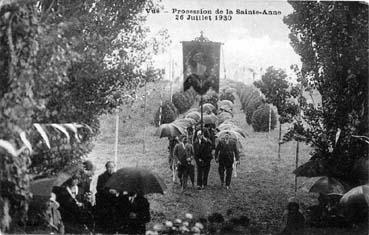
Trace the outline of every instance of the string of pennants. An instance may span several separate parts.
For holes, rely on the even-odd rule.
[[[45,124],[34,123],[33,126],[42,138],[46,146],[50,149],[51,147],[49,138],[45,129],[47,127],[51,127],[65,136],[68,142],[69,142],[71,138],[68,130],[74,134],[74,138],[79,142],[78,129],[81,128],[86,128],[91,134],[94,131],[86,124],[71,123],[55,124],[57,123]],[[26,149],[28,149],[32,155],[33,148],[31,143],[27,137],[27,133],[24,131],[19,132],[19,136],[23,144],[21,148],[17,149],[12,143],[6,140],[0,139],[0,147],[6,151],[13,156],[16,157],[20,154]]]

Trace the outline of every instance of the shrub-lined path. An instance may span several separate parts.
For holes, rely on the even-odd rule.
[[[149,169],[158,173],[165,181],[168,187],[166,195],[149,195],[149,199],[151,207],[152,221],[149,225],[150,228],[154,223],[177,218],[184,218],[185,213],[191,213],[196,217],[206,217],[210,214],[216,212],[221,213],[227,219],[226,212],[232,210],[231,216],[247,215],[250,219],[250,225],[245,234],[273,234],[279,230],[282,214],[289,197],[295,196],[294,189],[294,176],[292,172],[295,165],[295,151],[296,143],[292,142],[282,145],[280,161],[277,156],[278,142],[278,130],[274,130],[270,133],[255,133],[246,123],[244,114],[240,109],[240,104],[237,98],[234,109],[234,118],[238,126],[245,129],[249,135],[243,142],[246,155],[238,168],[238,178],[232,178],[231,189],[227,190],[220,187],[220,182],[217,170],[218,166],[213,159],[210,171],[208,189],[199,191],[190,187],[182,194],[179,184],[171,183],[171,174],[168,164],[168,142],[166,138],[160,139],[153,134],[157,128],[147,123],[146,136],[146,152],[143,151],[143,123],[139,123],[141,119],[133,119],[134,124],[123,123],[120,131],[118,168],[128,166],[136,166]],[[97,167],[96,176],[104,172],[104,165],[107,160],[114,160],[114,116],[104,116],[101,121],[102,125],[102,133],[96,141],[95,146],[89,157]],[[299,188],[296,196],[302,204],[302,208],[312,204],[316,199],[316,195],[311,195]],[[306,162],[309,158],[309,147],[300,144],[300,164]],[[312,230],[310,234],[325,234],[320,230]],[[299,179],[300,185],[305,179]],[[340,231],[340,234],[346,234],[346,231]],[[96,177],[92,182],[96,185]],[[352,231],[347,231],[347,234],[352,234]]]

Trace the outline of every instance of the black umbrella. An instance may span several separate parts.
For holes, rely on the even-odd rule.
[[[143,194],[158,193],[163,194],[167,188],[163,180],[156,174],[146,169],[135,168],[122,168],[115,172],[109,179],[105,185],[105,187],[121,191],[134,192],[142,192]]]
[[[300,176],[307,177],[313,177],[324,176],[328,174],[328,172],[326,166],[323,161],[319,160],[309,160],[309,161],[295,169],[293,172],[297,177],[302,177]]]
[[[60,186],[69,179],[71,178],[71,175],[67,173],[63,172],[54,177],[46,178],[39,179],[32,182],[31,181],[30,187],[30,191],[34,196],[47,197],[51,194],[53,187],[58,186]]]

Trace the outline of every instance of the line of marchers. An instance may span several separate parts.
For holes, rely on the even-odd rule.
[[[281,11],[273,10],[265,10],[265,9],[261,11],[257,10],[251,10],[243,9],[245,10],[237,9],[236,10],[235,14],[244,15],[281,15],[282,13]]]

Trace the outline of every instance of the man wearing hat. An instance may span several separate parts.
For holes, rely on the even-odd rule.
[[[212,144],[211,140],[205,137],[204,136],[201,130],[199,130],[196,135],[197,137],[194,142],[193,145],[194,149],[194,153],[197,166],[197,183],[198,189],[204,189],[207,185],[207,181],[210,169],[210,164],[212,157]]]
[[[230,141],[230,137],[228,133],[224,136],[224,140],[219,142],[216,148],[215,156],[216,162],[220,163],[219,164],[219,168],[218,169],[222,187],[224,184],[224,172],[226,173],[225,182],[226,188],[229,189],[231,181],[233,166],[234,160],[235,158],[238,164],[239,162],[239,156],[236,144],[234,141]]]

